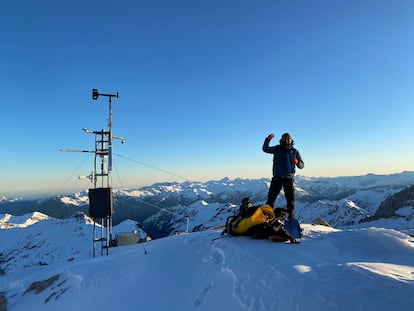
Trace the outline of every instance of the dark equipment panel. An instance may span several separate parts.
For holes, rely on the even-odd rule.
[[[90,189],[88,194],[89,198],[89,216],[95,218],[105,218],[114,215],[113,206],[113,199],[112,188],[110,187],[108,188],[94,188]]]

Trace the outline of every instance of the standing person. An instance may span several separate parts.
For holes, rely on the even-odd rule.
[[[285,194],[289,219],[295,219],[294,210],[295,195],[294,190],[294,184],[295,166],[303,170],[304,166],[304,163],[298,150],[293,148],[294,142],[290,134],[288,133],[284,133],[279,141],[279,145],[270,147],[269,144],[274,137],[273,133],[267,136],[263,144],[262,150],[267,153],[273,154],[273,178],[272,178],[268,194],[267,204],[273,207],[276,199],[280,192],[282,186]]]

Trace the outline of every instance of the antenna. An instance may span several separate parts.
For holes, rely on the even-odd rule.
[[[112,215],[114,214],[113,205],[113,190],[112,192],[110,173],[112,170],[112,142],[113,138],[121,140],[121,143],[125,143],[125,137],[117,136],[112,134],[112,98],[118,99],[118,92],[115,94],[100,94],[97,89],[92,89],[92,100],[98,100],[99,96],[104,96],[109,98],[109,121],[107,130],[91,130],[83,127],[83,132],[95,135],[95,150],[82,150],[60,149],[64,152],[79,152],[94,153],[94,167],[92,173],[86,176],[79,176],[79,179],[89,179],[93,183],[94,187],[90,189],[88,193],[89,199],[89,216],[94,219],[93,240],[93,255],[95,258],[95,242],[101,242],[101,256],[103,253],[103,249],[106,249],[106,254],[108,255],[109,246],[113,246],[112,231]],[[101,233],[100,237],[96,238],[96,220],[100,220],[101,224]]]

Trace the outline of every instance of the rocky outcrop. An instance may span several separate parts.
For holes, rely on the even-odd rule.
[[[388,218],[397,216],[396,211],[401,208],[409,206],[414,207],[414,185],[408,187],[397,193],[386,198],[380,205],[375,214],[375,218]]]

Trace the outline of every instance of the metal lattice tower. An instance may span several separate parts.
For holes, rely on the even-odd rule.
[[[112,135],[112,98],[118,98],[118,93],[114,94],[100,94],[97,89],[92,89],[92,99],[97,100],[99,96],[104,96],[109,98],[109,115],[108,130],[103,129],[99,131],[91,130],[84,128],[82,129],[87,133],[95,134],[95,150],[91,151],[85,150],[60,150],[67,152],[85,152],[94,153],[94,167],[92,173],[88,176],[80,176],[80,179],[89,178],[93,184],[93,188],[89,189],[89,216],[94,219],[93,236],[93,255],[95,258],[96,248],[96,243],[101,243],[101,256],[106,248],[106,254],[109,255],[109,247],[113,246],[112,229],[112,217],[114,213],[113,206],[113,193],[111,183],[110,173],[112,170],[112,139],[120,139],[123,144],[125,140],[123,137]],[[96,223],[100,223],[101,230],[97,237],[96,227]]]

